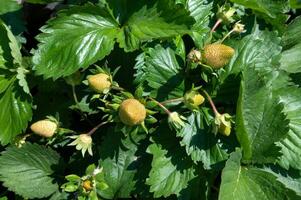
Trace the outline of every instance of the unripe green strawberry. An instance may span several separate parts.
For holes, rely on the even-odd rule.
[[[127,125],[132,126],[140,124],[143,122],[146,116],[146,111],[145,106],[135,99],[125,99],[121,104],[119,108],[119,117],[122,122]]]
[[[104,73],[100,73],[98,74],[89,76],[88,79],[88,81],[90,88],[99,93],[103,93],[105,90],[110,88],[112,83],[111,84],[110,76]]]
[[[49,120],[41,120],[32,124],[30,128],[35,134],[48,138],[52,137],[55,133],[58,127],[57,123],[54,122]]]
[[[184,102],[186,106],[187,107],[192,110],[197,109],[198,109],[198,105],[199,107],[205,100],[205,98],[200,94],[196,91],[189,91],[191,92],[187,92],[184,97]]]
[[[221,124],[218,130],[219,133],[226,136],[229,136],[231,132],[231,126],[228,126],[224,124]]]
[[[203,60],[204,63],[210,66],[214,69],[218,69],[223,67],[228,64],[235,52],[234,49],[228,46],[221,44],[208,44],[210,45],[206,45],[204,49]]]

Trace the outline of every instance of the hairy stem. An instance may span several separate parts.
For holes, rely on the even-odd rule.
[[[159,103],[163,104],[162,105],[170,103],[178,102],[182,102],[183,101],[183,97],[179,97],[181,98],[170,99]]]
[[[109,123],[107,120],[106,122],[102,122],[100,123],[89,131],[89,132],[86,134],[90,136],[94,133],[101,127],[104,125],[108,124]]]
[[[172,113],[161,103],[154,99],[150,97],[147,97],[154,102],[160,107],[169,115]]]
[[[210,32],[211,33],[213,33],[221,23],[223,21],[220,19],[218,19],[213,27]]]
[[[75,103],[78,105],[79,103],[76,93],[74,84],[73,86],[72,84],[72,92]]]
[[[216,116],[220,115],[216,108],[216,107],[212,99],[208,93],[203,89],[200,90],[205,94],[205,95],[211,106],[213,111]]]

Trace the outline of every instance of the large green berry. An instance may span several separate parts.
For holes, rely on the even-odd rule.
[[[218,69],[223,67],[229,63],[235,52],[236,51],[232,48],[228,46],[221,44],[208,44],[210,45],[206,45],[204,49],[203,60],[204,63],[210,66],[214,69]]]
[[[88,79],[88,81],[90,88],[99,93],[103,93],[105,90],[110,88],[112,83],[111,84],[110,76],[104,73],[100,73],[98,74],[89,76]]]
[[[146,116],[146,111],[145,106],[135,99],[125,99],[121,104],[119,108],[119,116],[121,121],[125,124],[131,126],[137,125],[142,123],[144,120]]]

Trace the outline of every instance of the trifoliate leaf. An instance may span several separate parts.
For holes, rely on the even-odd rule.
[[[268,162],[274,162],[279,154],[279,150],[274,143],[285,137],[288,132],[288,121],[283,113],[283,106],[279,103],[277,98],[273,97],[272,92],[271,84],[266,83],[263,78],[253,68],[249,67],[249,68],[244,69],[240,88],[240,93],[237,107],[236,122],[237,137],[243,149],[244,154],[243,155],[244,160],[261,163]]]
[[[280,61],[281,63],[281,69],[282,69],[290,73],[297,73],[301,72],[300,64],[301,62],[301,43],[299,38],[301,37],[301,17],[299,17],[290,23],[282,39],[282,41],[286,48],[285,51],[282,52],[282,56]]]
[[[185,3],[186,9],[190,11],[190,15],[194,18],[196,22],[193,27],[191,35],[197,47],[199,48],[203,47],[204,39],[205,34],[208,33],[210,16],[212,16],[212,14],[213,2],[208,0],[185,0],[186,4]]]
[[[1,132],[0,133],[0,138],[1,144],[7,144],[12,141],[15,136],[22,133],[25,129],[29,120],[31,120],[32,115],[31,104],[31,97],[22,91],[24,90],[18,86],[14,79],[2,94],[0,94],[0,128]]]
[[[47,197],[58,190],[58,186],[50,176],[54,173],[55,166],[58,165],[59,159],[59,155],[54,151],[46,147],[35,144],[24,144],[21,148],[13,147],[8,147],[5,151],[1,153],[0,160],[0,180],[3,181],[4,186],[9,188],[9,190],[14,192],[19,195],[25,198],[40,198]]]
[[[226,165],[222,173],[222,180],[219,195],[219,200],[240,200],[245,199],[249,200],[268,199],[282,200],[285,199],[298,199],[297,195],[293,192],[288,189],[281,183],[277,181],[277,177],[270,173],[259,168],[242,166],[240,165],[240,161],[242,157],[241,151],[236,151],[231,154],[229,159],[226,163]]]
[[[138,10],[133,13],[128,19],[125,24],[122,28],[119,34],[117,39],[121,47],[125,49],[125,51],[132,51],[140,47],[141,42],[148,41],[157,38],[165,38],[172,37],[185,34],[190,33],[190,28],[194,23],[193,18],[189,16],[189,14],[182,5],[177,5],[171,0],[162,0],[160,1],[153,1],[152,5],[147,6],[145,5]]]
[[[195,170],[192,162],[190,158],[182,147],[180,147],[179,142],[167,125],[163,124],[157,129],[153,138],[154,142],[156,142],[152,144],[148,147],[147,152],[153,155],[152,166],[149,177],[146,181],[147,184],[150,185],[150,191],[154,193],[155,198],[163,197],[167,197],[173,194],[177,195],[181,194],[179,193],[188,186],[188,182],[192,180],[195,176]]]
[[[145,136],[135,132],[129,133],[126,138],[123,133],[119,131],[114,131],[110,130],[105,138],[100,149],[100,165],[103,169],[104,177],[104,181],[108,186],[107,190],[98,191],[99,195],[106,199],[121,198],[129,198],[131,193],[135,188],[135,181],[134,177],[138,167],[140,167],[136,153],[138,146],[141,141]]]
[[[281,89],[279,96],[280,96],[280,101],[284,106],[284,112],[289,120],[289,126],[290,130],[286,138],[279,142],[283,156],[279,158],[279,161],[282,166],[287,169],[290,167],[301,170],[300,161],[301,163],[301,118],[300,114],[301,110],[301,89],[297,87],[286,87]]]
[[[37,38],[40,43],[37,50],[34,53],[33,61],[37,74],[44,75],[45,78],[52,78],[56,79],[62,76],[68,76],[81,68],[85,68],[109,54],[114,47],[115,39],[119,42],[121,47],[128,51],[132,51],[140,47],[140,44],[145,41],[149,41],[153,39],[172,37],[189,33],[194,21],[187,11],[181,6],[177,5],[171,0],[164,0],[160,1],[152,1],[148,6],[141,4],[142,1],[127,13],[127,10],[118,10],[128,6],[120,6],[118,2],[112,1],[109,5],[114,9],[119,12],[115,19],[112,15],[112,11],[103,2],[98,5],[87,4],[83,6],[76,6],[60,12],[57,18],[51,19],[46,26],[41,28],[42,33]],[[120,19],[124,17],[124,21]]]
[[[8,61],[5,64],[6,67],[4,68],[8,68],[10,69],[15,68],[19,65],[20,66],[22,66],[22,56],[20,50],[20,46],[17,40],[9,28],[5,25],[3,21],[0,20],[0,46],[5,54],[2,54],[5,61]]]
[[[270,72],[274,70],[272,63],[277,62],[280,52],[281,54],[280,38],[278,37],[276,32],[260,31],[257,26],[253,32],[253,33],[245,37],[239,41],[233,40],[229,41],[229,46],[235,48],[235,54],[232,59],[228,66],[225,67],[225,72],[221,72],[221,77],[222,83],[230,74],[236,75],[244,69],[255,65],[256,69],[263,72]]]
[[[275,168],[270,168],[266,167],[262,169],[272,174],[276,177],[277,177],[277,181],[281,182],[284,186],[292,191],[294,191],[300,198],[301,196],[301,179],[300,174],[291,174],[286,171],[284,172],[283,170]]]
[[[259,0],[261,1],[253,0],[230,0],[233,2],[244,6],[251,9],[260,16],[264,18],[267,22],[273,25],[279,30],[284,30],[285,27],[284,24],[288,18],[288,17],[285,13],[289,12],[289,8],[287,0],[276,0],[278,1],[272,0]]]
[[[18,1],[19,0],[1,0],[0,3],[0,15],[11,12],[21,9],[22,6],[21,5]]]
[[[24,92],[30,95],[30,91],[26,80],[26,73],[29,72],[25,69],[21,67],[20,66],[17,70],[17,74],[16,77],[18,80],[19,85],[22,87]]]
[[[295,45],[300,43],[301,31],[301,16],[297,17],[288,25],[288,26],[286,31],[284,32],[282,40],[282,43],[284,47],[284,49],[288,49],[294,46]]]
[[[191,156],[191,159],[195,162],[202,161],[205,169],[210,169],[211,165],[215,164],[219,162],[227,159],[228,155],[226,151],[222,146],[222,142],[218,142],[218,140],[212,132],[209,127],[207,123],[203,112],[194,112],[189,116],[187,118],[187,122],[185,126],[181,131],[177,132],[177,136],[182,138],[181,145],[185,147],[187,154]]]
[[[177,59],[180,59],[175,52],[170,47],[164,48],[158,44],[155,48],[149,48],[142,54],[137,58],[137,63],[135,67],[138,71],[136,75],[136,82],[145,83],[150,87],[151,96],[159,100],[163,100],[169,98],[173,98],[182,97],[184,93],[184,83],[183,68],[182,70],[183,63],[179,63]]]
[[[113,19],[105,8],[96,6],[91,4],[87,4],[84,6],[76,6],[59,13],[57,18],[50,20],[47,25],[41,28],[42,33],[37,38],[40,43],[33,57],[34,68],[38,74],[44,75],[45,78],[52,78],[56,79],[62,76],[68,76],[75,72],[81,68],[85,68],[97,61],[103,58],[110,53],[114,46],[114,41],[118,27],[118,23]]]

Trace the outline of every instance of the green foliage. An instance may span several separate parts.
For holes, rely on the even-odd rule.
[[[49,196],[58,190],[58,185],[51,176],[59,163],[59,155],[54,151],[49,148],[35,144],[31,144],[27,143],[22,148],[12,147],[7,148],[4,152],[1,153],[0,162],[0,179],[9,190],[13,191],[18,194],[26,198],[41,198]]]
[[[274,143],[278,141],[286,135],[288,131],[288,122],[285,115],[283,113],[283,107],[272,95],[272,89],[270,85],[265,82],[264,77],[261,77],[253,68],[246,68],[243,72],[240,90],[240,94],[237,107],[237,117],[236,121],[237,125],[237,136],[241,144],[244,151],[244,159],[249,161],[262,163],[267,162],[273,162],[279,155],[276,145]],[[255,80],[254,77],[258,77]]]
[[[86,200],[109,199],[171,199],[190,200],[201,199],[240,200],[301,199],[301,69],[301,20],[298,0],[233,0],[229,1],[195,0],[0,0],[0,185],[0,199],[39,199],[62,200],[73,199]],[[221,43],[234,49],[234,56],[229,56],[230,62],[221,68],[215,69],[206,60],[205,45]],[[101,81],[109,83],[101,94],[91,89],[91,75],[98,73],[108,74]],[[124,105],[123,110],[138,124],[124,123],[119,114],[121,102],[138,102],[143,111]],[[212,55],[226,56],[217,50],[212,50]],[[80,153],[88,148],[89,154]],[[47,134],[33,134],[38,132]]]
[[[211,165],[213,165],[219,162],[227,159],[228,155],[226,151],[227,150],[222,147],[222,143],[218,141],[218,139],[214,137],[213,131],[209,128],[211,123],[213,119],[205,119],[210,117],[205,110],[200,112],[194,112],[189,116],[187,118],[187,124],[182,130],[177,133],[177,136],[183,137],[183,140],[181,141],[181,145],[185,146],[187,154],[191,156],[191,159],[195,162],[202,161],[205,169],[210,169]]]
[[[149,48],[142,54],[137,57],[137,62],[135,68],[137,69],[136,80],[137,83],[144,84],[151,88],[150,89],[151,96],[156,98],[160,100],[171,98],[182,97],[184,94],[184,85],[183,64],[183,60],[178,56],[174,50],[168,47],[164,48],[158,45],[154,48]],[[177,59],[180,59],[180,64]]]
[[[221,190],[219,194],[219,199],[228,200],[232,199],[236,200],[241,199],[248,199],[252,200],[259,199],[280,199],[278,200],[287,199],[294,199],[298,198],[295,193],[286,188],[283,184],[277,181],[277,177],[270,173],[259,168],[253,167],[249,167],[241,166],[240,162],[242,155],[240,151],[236,151],[231,154],[222,173],[222,177]]]
[[[9,29],[4,23],[0,21],[0,25],[1,39],[0,46],[3,52],[0,56],[2,61],[0,64],[1,75],[0,76],[0,122],[0,131],[1,129],[0,142],[3,144],[7,144],[11,142],[14,138],[17,135],[24,131],[27,126],[28,121],[32,118],[31,102],[31,98],[25,77],[25,74],[20,71],[22,66],[22,57],[20,51],[20,47],[16,39],[13,35]],[[16,70],[17,66],[19,68]]]
[[[184,150],[180,147],[178,142],[170,130],[166,125],[160,126],[155,134],[153,139],[155,143],[150,145],[147,149],[147,152],[153,155],[152,165],[151,163],[152,168],[149,174],[149,178],[145,181],[150,187],[150,191],[154,193],[154,198],[163,197],[161,196],[167,197],[173,194],[179,195],[180,191],[184,189],[188,186],[188,182],[192,180],[195,176],[195,171],[192,160],[187,156]]]

